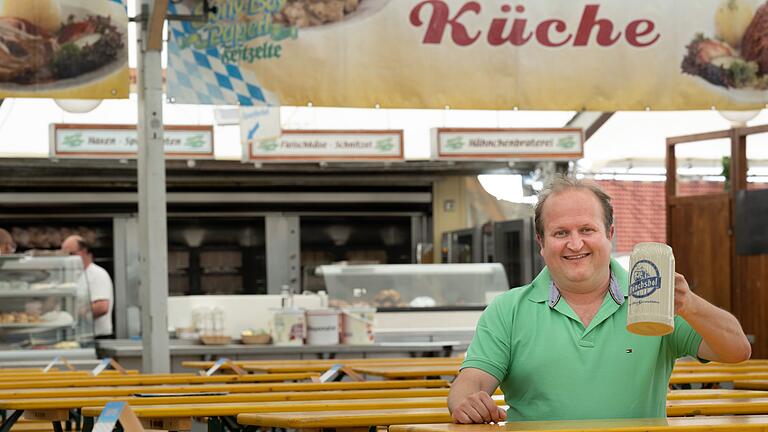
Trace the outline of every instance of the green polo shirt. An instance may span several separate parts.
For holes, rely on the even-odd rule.
[[[531,284],[517,288],[495,298],[482,314],[462,368],[477,368],[494,376],[499,382],[509,408],[508,421],[539,420],[664,417],[669,378],[676,359],[687,355],[695,357],[702,339],[681,317],[675,317],[675,331],[667,336],[656,337],[635,335],[626,331],[628,273],[616,262],[611,261],[611,285],[598,312],[586,329],[552,282],[548,269],[544,269]]]

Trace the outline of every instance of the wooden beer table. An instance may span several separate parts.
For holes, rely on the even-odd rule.
[[[10,382],[0,382],[0,390],[9,389],[53,388],[74,387],[121,386],[176,384],[238,383],[293,381],[304,380],[319,376],[317,373],[293,373],[287,374],[231,375],[222,375],[202,376],[191,374],[186,375],[172,374],[160,376],[145,375],[129,376],[124,375],[111,377],[73,377],[64,379],[16,381]]]
[[[451,376],[455,377],[459,373],[459,369],[458,365],[445,365],[423,366],[419,365],[407,366],[366,366],[352,365],[351,368],[356,372],[361,374],[378,376],[389,379],[415,378],[424,377]]]
[[[353,413],[358,411],[375,410],[398,410],[406,408],[436,408],[447,412],[447,397],[423,397],[415,398],[364,399],[312,401],[292,401],[249,403],[198,404],[157,405],[132,407],[134,412],[149,429],[171,430],[173,425],[177,431],[179,426],[191,426],[192,417],[209,417],[208,423],[210,432],[221,432],[220,423],[229,417],[244,413],[283,413],[300,416],[307,414],[343,411]],[[104,407],[83,407],[82,414],[85,419],[83,432],[90,432],[90,427],[103,408]],[[505,402],[501,396],[493,396],[499,406]]]
[[[349,388],[349,383],[359,387],[360,382],[348,383],[335,383],[315,384],[311,387],[324,391],[273,392],[209,395],[198,393],[184,393],[177,395],[168,391],[171,387],[161,387],[162,393],[143,393],[144,396],[111,396],[69,397],[65,394],[58,393],[45,398],[12,398],[0,401],[0,409],[16,410],[0,427],[0,431],[7,432],[26,410],[28,418],[48,420],[54,423],[54,428],[60,427],[60,421],[68,419],[69,410],[89,406],[101,406],[112,401],[126,401],[132,406],[150,405],[193,404],[222,404],[288,401],[320,401],[354,399],[372,399],[377,401],[401,398],[438,398],[446,401],[449,388],[397,388],[378,390],[328,390],[334,388],[338,389]],[[208,386],[196,386],[197,391],[206,390]],[[109,390],[108,387],[94,390]],[[420,385],[419,381],[411,384]]]
[[[391,358],[383,357],[376,357],[372,358],[349,358],[327,359],[304,359],[282,360],[237,360],[232,362],[239,367],[254,366],[293,365],[321,365],[330,367],[335,364],[379,364],[379,363],[412,365],[415,364],[459,364],[463,361],[463,357],[395,357]],[[208,369],[216,363],[215,361],[184,361],[181,366],[197,369]],[[227,365],[222,365],[223,369]]]
[[[452,421],[447,408],[413,408],[405,409],[342,411],[323,411],[307,413],[257,413],[241,414],[237,416],[239,424],[267,427],[302,428],[334,428],[380,426],[388,426],[397,424],[418,423],[447,423]],[[707,414],[716,415],[741,414],[768,414],[768,399],[764,398],[756,399],[725,399],[703,400],[686,400],[668,401],[667,414],[672,417]],[[765,430],[768,431],[768,423]]]
[[[500,432],[523,431],[554,432],[606,432],[610,431],[633,432],[715,432],[768,431],[768,416],[714,416],[708,417],[652,419],[575,420],[520,422],[508,422],[501,424],[484,424],[462,425],[446,423],[442,424],[422,424],[391,426],[389,432]]]
[[[0,399],[20,399],[43,398],[78,397],[128,396],[137,393],[179,393],[202,392],[252,393],[271,392],[310,391],[345,390],[371,390],[394,389],[427,388],[447,388],[450,384],[445,380],[388,380],[355,382],[350,381],[318,383],[311,382],[293,383],[270,383],[252,384],[242,383],[216,384],[178,385],[135,386],[99,387],[65,388],[26,389],[0,390]]]
[[[297,372],[323,372],[336,364],[340,364],[351,367],[354,369],[360,367],[373,367],[402,366],[415,367],[419,366],[430,367],[454,367],[457,371],[463,359],[455,358],[426,358],[427,362],[420,358],[412,360],[421,360],[408,363],[402,361],[392,362],[385,359],[378,361],[372,361],[378,359],[363,359],[368,361],[362,362],[357,359],[342,359],[330,362],[325,361],[296,363],[244,364],[241,368],[247,371],[256,372],[282,373]]]

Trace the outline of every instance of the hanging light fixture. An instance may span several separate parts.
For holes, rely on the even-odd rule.
[[[54,99],[54,103],[63,110],[69,113],[78,114],[87,113],[92,111],[100,105],[102,101],[101,99]]]

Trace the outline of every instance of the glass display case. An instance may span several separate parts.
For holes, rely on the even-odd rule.
[[[46,256],[9,255],[0,257],[0,349],[31,348],[76,348],[91,345],[93,341],[93,324],[88,286],[84,276],[81,258],[76,256]]]
[[[382,265],[326,265],[318,267],[317,274],[323,276],[327,288],[330,305],[335,307],[362,306],[375,307],[379,310],[417,309],[434,308],[448,309],[465,308],[481,308],[487,305],[493,297],[508,290],[507,278],[503,266],[499,263],[475,263],[471,264],[404,264]]]

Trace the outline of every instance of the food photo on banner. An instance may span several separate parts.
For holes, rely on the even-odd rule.
[[[768,3],[760,0],[697,0],[628,2],[624,0],[598,0],[591,2],[521,0],[513,3],[501,0],[216,0],[209,3],[217,8],[205,22],[170,22],[169,93],[177,102],[212,104],[345,106],[351,107],[420,108],[524,109],[593,110],[752,109],[764,107],[768,99],[768,55],[762,48],[768,41]],[[194,0],[173,0],[168,13],[202,13],[202,3]]]
[[[36,97],[74,99],[128,98],[129,84],[127,27],[128,21],[124,0],[0,0],[0,97]]]

